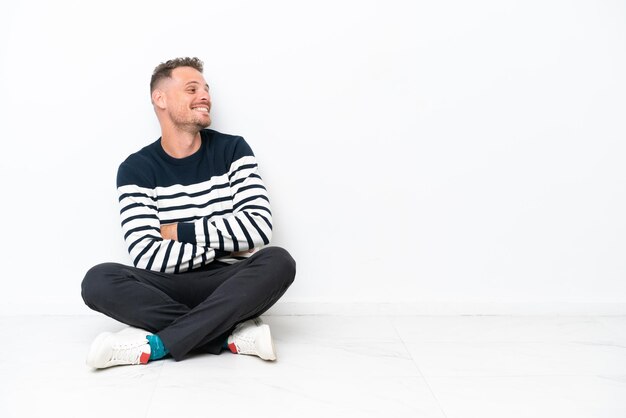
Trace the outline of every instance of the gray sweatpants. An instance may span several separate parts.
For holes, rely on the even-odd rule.
[[[279,247],[265,247],[247,259],[232,265],[219,262],[213,262],[202,268],[179,274],[170,274],[145,270],[114,263],[106,263],[95,266],[88,271],[82,283],[82,296],[87,306],[119,321],[158,334],[175,360],[180,360],[193,350],[217,354],[221,352],[223,344],[236,324],[264,313],[283,295],[295,278],[295,262],[287,251]]]

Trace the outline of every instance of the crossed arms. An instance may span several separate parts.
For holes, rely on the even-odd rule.
[[[123,231],[130,255],[136,267],[163,272],[180,273],[207,264],[220,257],[244,255],[251,250],[269,243],[272,233],[272,220],[267,191],[258,172],[258,168],[254,156],[245,156],[232,163],[227,174],[212,178],[207,184],[207,190],[196,193],[177,190],[168,190],[142,187],[132,184],[118,186]],[[133,170],[132,166],[122,164],[119,170]],[[202,216],[197,215],[198,206],[207,214]],[[190,217],[189,213],[197,213]]]

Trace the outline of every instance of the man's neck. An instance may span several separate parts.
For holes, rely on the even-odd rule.
[[[175,129],[162,129],[161,145],[165,152],[172,157],[177,158],[184,158],[193,154],[198,151],[201,145],[201,137],[199,132],[185,131],[173,128]]]

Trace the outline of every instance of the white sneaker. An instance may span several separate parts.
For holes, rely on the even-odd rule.
[[[237,325],[232,333],[228,338],[228,346],[232,352],[238,354],[255,355],[265,360],[276,360],[276,356],[275,349],[271,335],[269,325],[263,323],[260,318],[256,318],[244,322]]]
[[[93,368],[105,368],[120,365],[147,364],[150,356],[151,350],[146,337],[150,332],[136,328],[130,327],[116,333],[104,332],[98,335],[91,345],[86,361],[87,365]]]

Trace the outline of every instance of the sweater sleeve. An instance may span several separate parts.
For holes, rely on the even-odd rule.
[[[235,251],[243,251],[269,244],[272,236],[272,218],[268,194],[258,170],[258,165],[254,155],[247,143],[241,137],[228,171],[232,202],[232,213],[216,217],[204,217],[192,222],[178,224],[178,239],[184,242],[228,252]]]
[[[163,239],[160,234],[160,222],[157,214],[156,193],[154,189],[149,187],[142,187],[147,183],[143,181],[135,181],[140,173],[130,165],[123,162],[118,171],[118,190],[122,228],[126,244],[134,266],[148,270],[172,273],[180,273],[210,263],[216,258],[228,254],[214,249],[186,243]]]

